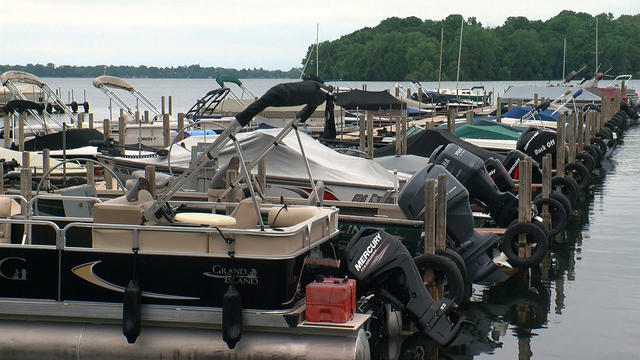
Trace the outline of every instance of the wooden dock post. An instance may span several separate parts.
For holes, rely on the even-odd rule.
[[[24,151],[24,143],[25,139],[24,132],[24,127],[27,117],[27,113],[23,113],[19,116],[18,137],[18,150],[20,151]]]
[[[145,123],[149,123],[150,121],[150,115],[149,110],[145,110],[144,113],[144,121]]]
[[[30,161],[30,153],[27,151],[21,151],[22,159],[21,167],[24,168],[31,168]]]
[[[126,121],[121,108],[121,113],[119,117],[118,137],[118,141],[120,146],[119,150],[121,155],[124,155],[125,153],[124,145],[126,144],[126,138],[127,132],[126,125]]]
[[[402,117],[401,115],[401,120],[402,140],[402,155],[406,155],[407,153],[407,120],[408,122],[406,111],[405,111],[403,115]]]
[[[257,179],[263,192],[266,192],[266,159],[263,157],[258,163],[258,174]]]
[[[78,117],[77,128],[83,128],[84,122],[85,114],[84,112],[80,112],[79,114],[78,112]]]
[[[521,99],[516,100],[518,101],[516,102],[518,107],[522,107],[523,103],[523,99],[519,98]]]
[[[179,133],[176,140],[180,141],[184,139],[184,131],[180,131],[184,129],[185,125],[186,114],[184,113],[178,113],[177,124],[178,129],[177,130]]]
[[[425,207],[424,218],[424,231],[425,235],[424,242],[424,250],[425,254],[435,254],[436,235],[436,197],[435,193],[436,187],[436,179],[428,178],[424,184]]]
[[[367,116],[367,153],[369,158],[373,160],[373,146],[374,142],[373,139],[374,135],[373,122],[373,113],[369,112]]]
[[[538,95],[538,93],[534,93],[533,102],[534,102],[534,106],[538,106],[539,102]]]
[[[359,151],[364,152],[365,150],[365,142],[366,138],[365,125],[365,120],[362,115],[358,112],[357,116],[359,127]],[[365,115],[366,117],[366,113],[365,111]]]
[[[89,129],[93,129],[95,128],[94,119],[94,115],[93,113],[89,113],[88,116],[88,125]]]
[[[542,168],[542,184],[541,197],[545,199],[549,198],[552,190],[552,154],[547,154],[543,157]],[[547,205],[543,205],[541,214],[543,219],[543,223],[548,232],[551,227],[551,216]]]
[[[401,127],[402,117],[400,116],[395,118],[396,125],[395,138],[395,155],[400,155],[402,152],[402,134]]]
[[[437,181],[437,195],[438,193],[436,204],[437,208],[436,215],[437,213],[436,224],[436,232],[435,236],[436,242],[435,247],[436,251],[443,251],[446,247],[446,228],[447,206],[447,184],[448,174],[439,174]]]
[[[593,112],[587,112],[585,118],[585,134],[584,138],[585,144],[590,144],[591,140],[594,136],[595,129],[594,128],[594,123],[595,113]]]
[[[146,165],[145,168],[145,179],[148,181],[149,185],[149,191],[154,198],[157,194],[156,189],[156,177],[155,166],[153,165]]]
[[[113,188],[113,178],[111,173],[106,166],[103,170],[103,174],[105,183],[105,188],[108,190],[112,190]]]
[[[568,144],[568,163],[574,163],[576,160],[576,113],[571,113],[568,118],[567,126],[568,128],[568,138],[567,136]]]
[[[173,114],[173,109],[172,99],[172,95],[169,95],[168,98],[168,114],[171,115]]]
[[[531,158],[527,156],[520,162],[519,167],[520,171],[519,176],[519,190],[518,192],[519,208],[518,222],[531,222],[531,182],[532,162]],[[518,245],[518,254],[522,257],[529,257],[531,254],[530,246],[527,241],[526,234],[519,234]]]
[[[85,165],[85,166],[87,170],[87,184],[90,185],[94,185],[95,183],[94,164],[93,162],[87,162]]]
[[[108,140],[110,138],[111,132],[110,122],[109,119],[104,119],[103,122],[103,130],[104,140]]]
[[[496,121],[500,123],[501,122],[502,114],[501,98],[499,97],[497,97],[496,102]]]
[[[5,194],[4,176],[4,166],[0,166],[0,194]]]
[[[508,98],[507,103],[507,109],[508,111],[512,109],[513,105],[513,103],[512,98]]]
[[[165,96],[163,96],[165,95],[161,96],[161,115],[163,115],[164,116],[166,112],[165,109]]]
[[[11,142],[10,134],[11,124],[11,119],[9,114],[7,114],[4,118],[4,127],[5,131],[3,132],[4,148],[10,148]]]
[[[564,177],[565,147],[566,142],[565,141],[564,131],[565,129],[565,120],[566,118],[564,114],[562,114],[557,117],[557,127],[556,131],[557,135],[556,138],[556,176],[560,177]]]
[[[468,125],[472,125],[473,124],[473,120],[474,112],[472,110],[468,110],[466,113],[466,122]]]
[[[50,150],[48,149],[43,149],[42,154],[42,175],[43,177],[49,172],[50,168]],[[47,178],[43,181],[43,185],[44,189],[49,189],[50,187],[50,182]]]
[[[171,142],[170,131],[170,123],[169,114],[164,114],[163,117],[163,131],[164,147],[166,147],[170,146]]]
[[[452,109],[450,109],[448,113],[447,122],[447,127],[450,132],[455,135],[455,124],[456,114],[456,110]]]
[[[584,128],[585,114],[582,110],[578,113],[577,134],[576,133],[577,141],[577,153],[582,153],[584,150],[584,145],[585,133]]]

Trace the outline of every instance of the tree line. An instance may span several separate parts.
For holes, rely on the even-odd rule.
[[[599,73],[609,70],[609,75],[628,74],[640,77],[640,15],[625,15],[615,18],[610,13],[593,16],[589,14],[564,11],[546,21],[531,21],[524,17],[510,17],[500,26],[493,28],[485,27],[473,17],[465,19],[460,15],[451,15],[440,21],[422,20],[416,17],[400,18],[395,17],[389,18],[372,28],[366,27],[332,41],[321,42],[318,47],[319,77],[327,79],[384,81],[417,80],[438,81],[440,62],[441,30],[444,34],[442,45],[442,80],[456,80],[461,21],[464,21],[460,73],[460,81],[491,80],[536,80],[561,79],[563,71],[563,44],[566,37],[566,73],[586,66],[580,77],[595,73],[596,17],[598,28]],[[316,69],[316,45],[309,45],[305,58],[301,61],[310,69]]]
[[[51,62],[46,65],[38,64],[16,65],[0,65],[0,73],[12,70],[23,71],[30,73],[39,77],[81,77],[94,78],[104,74],[125,78],[215,78],[221,75],[229,75],[244,79],[249,78],[298,78],[300,75],[300,71],[294,68],[288,71],[276,70],[267,70],[260,68],[238,70],[234,69],[218,67],[204,67],[197,65],[171,67],[139,66],[117,66],[111,65],[77,66],[65,65],[57,66]]]

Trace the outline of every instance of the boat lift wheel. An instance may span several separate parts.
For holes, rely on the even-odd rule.
[[[464,281],[461,273],[456,264],[447,257],[441,255],[431,254],[424,254],[413,259],[425,285],[428,289],[433,286],[443,285],[444,291],[443,296],[454,301],[457,305],[464,301]],[[427,274],[430,269],[432,274]]]
[[[551,226],[548,231],[548,235],[550,238],[553,237],[559,233],[564,230],[568,222],[568,215],[563,205],[557,200],[553,198],[547,198],[545,199],[540,197],[536,199],[533,203],[536,207],[538,214],[541,214],[544,205],[548,206],[551,217]]]
[[[565,171],[572,176],[572,178],[577,182],[579,191],[584,191],[588,186],[590,182],[591,178],[590,173],[586,166],[580,163],[570,163],[565,165]]]
[[[544,257],[548,251],[549,244],[547,235],[543,228],[531,222],[521,222],[509,226],[503,236],[501,244],[501,249],[507,257],[510,264],[519,268],[529,268],[538,265]],[[531,247],[531,252],[530,256],[523,257],[519,255],[519,234],[525,234],[527,242]]]
[[[552,179],[552,188],[560,187],[562,194],[566,196],[569,200],[573,208],[577,204],[579,188],[577,182],[573,178],[569,177],[564,177],[554,176]]]

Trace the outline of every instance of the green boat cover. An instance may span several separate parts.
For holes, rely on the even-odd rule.
[[[482,139],[499,140],[518,140],[521,134],[520,132],[514,131],[498,125],[495,126],[491,125],[471,125],[465,124],[456,127],[455,135],[460,138]]]

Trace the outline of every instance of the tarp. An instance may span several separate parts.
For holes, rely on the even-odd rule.
[[[374,161],[391,171],[396,170],[399,172],[405,173],[413,175],[420,170],[424,168],[427,164],[429,159],[426,157],[415,155],[390,155],[392,156],[387,156],[375,158]]]
[[[407,154],[411,154],[425,157],[429,157],[436,148],[440,145],[447,145],[450,143],[454,143],[467,150],[475,154],[484,160],[490,157],[503,161],[504,156],[499,154],[474,145],[459,138],[446,129],[427,129],[407,138]],[[395,141],[390,144],[375,150],[374,155],[376,157],[395,155]]]
[[[510,110],[506,112],[501,115],[503,118],[507,118],[520,119],[533,109],[526,107],[521,107],[515,106]],[[560,114],[560,112],[556,112],[556,114],[551,115],[553,112],[553,110],[547,109],[535,115],[535,120],[550,121],[556,122],[557,118]],[[530,120],[532,119],[529,115],[528,119]]]
[[[300,132],[301,138],[309,163],[314,180],[332,181],[356,186],[363,185],[374,185],[392,188],[394,183],[394,175],[373,160],[342,154],[321,144],[310,136]],[[285,137],[281,143],[270,151],[265,157],[266,163],[267,175],[296,179],[307,178],[306,168],[300,151],[295,133],[291,132]],[[240,144],[246,161],[252,161],[267,145],[272,144],[282,129],[267,129],[236,134]],[[183,147],[174,145],[171,151],[171,166],[183,169],[187,167],[191,158],[191,153]],[[227,165],[232,156],[236,155],[234,144],[229,143],[217,156],[220,166]],[[167,158],[154,157],[138,160],[148,165],[167,166]],[[187,149],[203,141],[203,137],[191,136],[183,141]],[[216,137],[207,136],[207,140],[210,144]],[[253,168],[253,172],[257,173],[257,168]],[[406,177],[401,173],[401,178]]]
[[[353,90],[346,92],[337,94],[335,104],[347,110],[367,110],[371,111],[376,110],[398,110],[406,108],[406,104],[405,104],[390,94],[386,91],[374,91]]]
[[[464,125],[457,126],[455,132],[457,137],[461,138],[480,139],[503,140],[518,140],[521,133],[501,126],[483,125],[474,125],[462,124]]]

